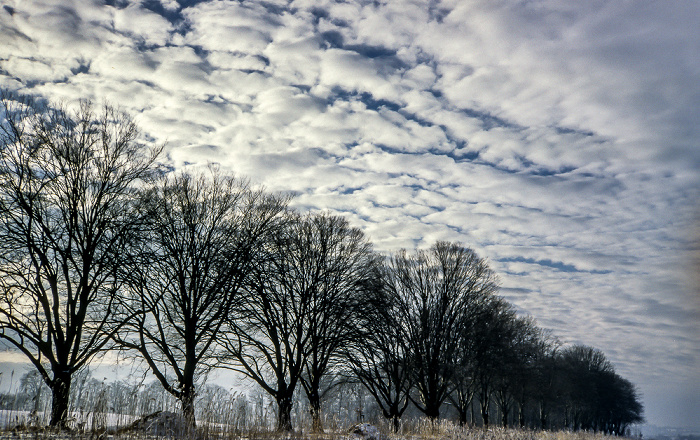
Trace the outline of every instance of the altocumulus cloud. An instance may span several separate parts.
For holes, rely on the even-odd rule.
[[[176,167],[216,162],[276,191],[294,191],[299,208],[337,211],[365,230],[381,251],[428,246],[437,239],[460,240],[488,258],[501,277],[504,296],[566,340],[602,348],[623,375],[640,386],[651,423],[689,423],[699,411],[700,351],[697,267],[700,140],[700,38],[696,29],[700,6],[697,2],[535,1],[254,1],[140,0],[70,1],[4,0],[0,12],[0,84],[3,88],[70,102],[82,98],[115,103],[133,114],[148,138],[168,142],[167,160]]]

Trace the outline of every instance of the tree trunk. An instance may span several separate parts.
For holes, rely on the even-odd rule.
[[[547,418],[548,420],[547,413],[547,409],[545,404],[541,402],[540,405],[540,427],[543,431],[547,429]]]
[[[466,426],[467,424],[467,408],[465,407],[462,407],[458,408],[458,420],[459,426]]]
[[[437,421],[439,418],[440,414],[439,409],[439,405],[433,403],[429,403],[431,404],[426,405],[425,412],[424,412],[426,416],[427,417],[432,421]]]
[[[388,410],[383,409],[383,414],[386,419],[391,421],[392,429],[394,433],[398,433],[400,428],[400,419],[403,411],[400,411],[398,403],[394,402],[389,406]]]
[[[459,426],[465,426],[469,423],[468,418],[468,413],[472,407],[473,399],[473,394],[460,391],[459,390],[457,398],[453,402],[458,414]],[[473,422],[473,416],[472,419]]]
[[[481,413],[483,424],[484,427],[488,427],[490,422],[489,405],[489,401],[488,397],[482,397],[480,401],[480,405]]]
[[[278,411],[277,426],[277,432],[289,432],[293,431],[291,416],[293,401],[291,396],[283,396],[277,398]]]
[[[503,390],[499,390],[496,394],[496,401],[498,408],[500,412],[501,419],[501,423],[503,428],[508,428],[508,415],[509,417],[511,403],[508,394]]]
[[[54,379],[51,385],[52,393],[52,405],[50,426],[63,430],[68,428],[68,416],[70,389],[72,376],[68,370],[55,373]]]
[[[392,418],[392,422],[393,430],[394,433],[398,433],[400,428],[400,417],[396,415],[395,414]]]
[[[313,392],[308,395],[310,407],[310,412],[312,420],[312,432],[317,433],[323,433],[323,426],[321,416],[321,401],[318,392]]]
[[[472,401],[470,404],[470,422],[473,427],[476,423],[475,421],[476,419],[475,410],[475,406],[473,400]]]
[[[180,402],[182,407],[182,411],[183,415],[186,425],[187,432],[185,434],[189,435],[189,434],[193,433],[196,428],[195,409],[195,391],[193,386],[186,386],[184,391],[180,398]]]
[[[518,403],[518,420],[520,429],[524,429],[525,425],[525,405],[522,401]]]

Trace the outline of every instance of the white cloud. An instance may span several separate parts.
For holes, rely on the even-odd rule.
[[[167,43],[170,38],[172,30],[172,24],[164,18],[153,12],[141,8],[138,3],[133,3],[125,8],[115,10],[113,16],[113,21],[114,29],[118,32],[126,32],[136,41],[142,40],[146,45],[163,45]]]
[[[215,50],[246,53],[261,53],[271,41],[270,33],[275,24],[266,18],[263,8],[248,7],[245,3],[229,1],[200,3],[194,7],[185,9],[183,13],[190,23],[191,29],[183,39],[183,43],[199,45],[210,50]]]

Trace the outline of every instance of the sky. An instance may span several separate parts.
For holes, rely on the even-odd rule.
[[[150,0],[0,0],[0,88],[73,104],[82,98],[116,105],[133,115],[147,141],[167,143],[165,161],[177,168],[215,163],[273,191],[294,192],[293,205],[302,210],[326,210],[343,215],[366,233],[379,252],[430,247],[436,240],[459,241],[487,259],[500,278],[502,295],[566,343],[581,343],[601,349],[619,373],[639,387],[649,424],[679,426],[700,426],[700,31],[700,1],[432,0],[254,0],[250,1]],[[6,368],[23,360],[5,351],[0,357]]]

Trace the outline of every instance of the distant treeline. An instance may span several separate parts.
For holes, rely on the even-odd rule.
[[[86,101],[74,112],[6,94],[3,98],[0,151],[0,339],[26,355],[51,393],[51,427],[68,428],[79,376],[93,360],[111,350],[142,361],[168,395],[176,400],[189,427],[194,429],[205,376],[215,368],[227,368],[249,377],[275,404],[276,430],[292,431],[294,405],[303,393],[313,431],[323,431],[330,396],[337,388],[360,384],[396,430],[405,411],[416,411],[434,420],[447,414],[464,423],[595,430],[622,435],[629,424],[641,421],[642,408],[634,385],[617,375],[600,350],[582,346],[563,347],[530,318],[517,316],[512,305],[498,295],[498,279],[485,260],[460,243],[436,242],[430,249],[382,255],[374,251],[368,237],[342,217],[328,213],[300,213],[289,207],[290,198],[255,188],[213,166],[204,171],[172,170],[158,164],[164,148],[143,143],[133,119],[109,106],[96,110]]]

